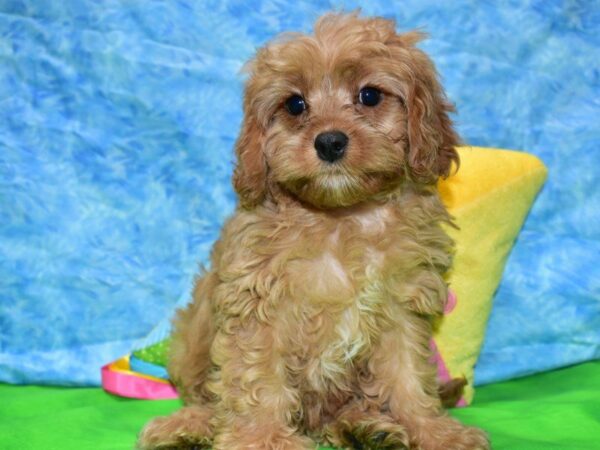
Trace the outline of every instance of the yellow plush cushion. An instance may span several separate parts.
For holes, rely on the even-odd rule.
[[[458,151],[461,161],[459,170],[449,178],[440,182],[438,187],[443,201],[453,216],[459,229],[447,229],[456,242],[456,251],[453,268],[449,274],[448,281],[458,300],[455,308],[443,318],[436,330],[435,343],[451,377],[465,376],[469,383],[465,392],[464,400],[469,404],[473,396],[473,383],[474,369],[483,341],[487,321],[492,305],[492,297],[499,284],[506,260],[527,214],[547,175],[547,169],[537,157],[522,152],[474,147],[459,147]]]

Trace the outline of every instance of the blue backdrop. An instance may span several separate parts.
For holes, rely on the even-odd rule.
[[[362,6],[363,13],[396,18],[400,30],[422,28],[432,37],[421,45],[435,60],[451,99],[458,105],[458,129],[469,144],[524,149],[541,157],[550,169],[549,180],[531,214],[511,256],[499,289],[476,379],[481,383],[600,357],[600,200],[598,178],[600,162],[600,11],[599,2],[555,1],[489,3],[466,1],[441,2],[376,0],[369,3],[312,1],[207,1],[0,1],[0,377],[1,381],[76,384],[98,384],[100,365],[124,353],[172,310],[175,301],[186,296],[198,263],[204,261],[225,217],[234,209],[235,200],[229,181],[233,161],[232,148],[241,120],[242,64],[263,43],[281,30],[309,31],[315,18],[325,10]]]

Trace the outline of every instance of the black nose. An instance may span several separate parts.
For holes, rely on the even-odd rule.
[[[316,138],[314,144],[319,158],[324,161],[333,162],[341,158],[344,154],[348,142],[348,138],[342,131],[330,131],[321,133]]]

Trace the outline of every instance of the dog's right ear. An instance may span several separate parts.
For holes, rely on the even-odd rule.
[[[263,126],[257,118],[249,101],[247,96],[244,103],[244,120],[242,126],[240,135],[237,141],[235,149],[237,161],[233,176],[233,186],[239,197],[240,206],[245,209],[251,209],[261,203],[265,196],[266,192],[266,179],[267,171],[266,162],[263,150],[265,133]]]

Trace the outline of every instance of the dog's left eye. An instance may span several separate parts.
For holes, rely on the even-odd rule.
[[[377,105],[381,99],[381,91],[373,87],[368,87],[361,88],[358,98],[360,103],[366,106],[372,107]]]
[[[304,100],[301,96],[297,95],[293,95],[286,100],[285,105],[286,109],[291,115],[295,116],[299,115],[306,110],[306,104]]]

